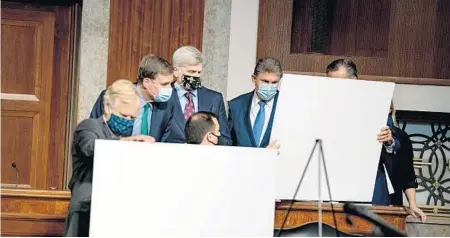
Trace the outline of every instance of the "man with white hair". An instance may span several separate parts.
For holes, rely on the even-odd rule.
[[[102,116],[97,118],[86,119],[79,124],[75,130],[72,148],[72,156],[73,172],[69,186],[72,195],[68,215],[66,221],[64,236],[75,237],[81,236],[85,237],[89,236],[90,209],[92,189],[93,167],[95,139],[111,140],[136,141],[153,143],[155,138],[145,135],[140,135],[128,137],[126,136],[132,128],[140,107],[140,97],[135,85],[127,80],[118,80],[107,89],[104,95],[104,112]]]
[[[217,115],[220,129],[219,145],[232,145],[230,133],[228,126],[224,103],[222,94],[216,91],[207,88],[202,85],[201,75],[203,68],[203,57],[201,52],[193,46],[184,46],[174,51],[173,58],[174,74],[177,80],[174,84],[175,89],[172,95],[174,106],[174,123],[170,130],[168,141],[176,141],[180,143],[184,143],[184,134],[186,121],[195,113],[200,111],[209,112]]]

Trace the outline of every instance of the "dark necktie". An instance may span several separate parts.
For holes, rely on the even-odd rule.
[[[193,96],[192,92],[189,91],[185,93],[185,97],[187,98],[187,101],[185,105],[184,112],[184,116],[185,120],[188,120],[192,114],[194,114],[195,111],[193,101]]]

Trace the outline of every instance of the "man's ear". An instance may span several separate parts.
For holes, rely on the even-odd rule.
[[[177,81],[181,81],[182,79],[182,75],[183,75],[181,71],[180,70],[176,70],[175,72],[174,70],[174,77],[175,77]]]
[[[253,75],[251,76],[252,80],[252,82],[256,87],[257,83],[257,80],[255,76]]]
[[[104,114],[108,116],[112,113],[111,110],[111,103],[107,101],[105,101],[104,104]]]
[[[150,78],[145,78],[142,80],[142,84],[144,88],[144,89],[148,89],[149,88],[149,84],[151,80]]]

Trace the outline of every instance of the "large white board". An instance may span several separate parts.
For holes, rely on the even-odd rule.
[[[378,163],[382,146],[377,140],[377,135],[382,127],[386,125],[391,100],[395,84],[390,83],[356,80],[348,80],[320,77],[293,75],[288,74],[283,77],[277,105],[271,140],[279,140],[281,144],[280,157],[277,161],[277,199],[291,199],[300,178],[316,139],[322,139],[324,155],[328,172],[333,201],[351,201],[370,202],[372,197]],[[296,199],[301,200],[318,200],[318,153],[316,153],[309,167]],[[322,182],[321,199],[330,200],[324,176],[322,176]]]
[[[149,144],[143,143],[96,140],[95,151],[90,234],[95,237],[156,237],[173,236],[180,237],[203,236],[273,236],[275,188],[275,162],[278,152],[264,149],[214,146],[204,146],[181,144]]]

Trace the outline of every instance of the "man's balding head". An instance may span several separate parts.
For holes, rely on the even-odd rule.
[[[357,79],[358,77],[358,73],[357,68],[354,62],[348,59],[339,59],[332,62],[328,65],[326,69],[326,73],[328,77],[336,78]]]
[[[220,136],[219,125],[216,115],[210,112],[197,112],[190,117],[186,123],[185,128],[185,142],[189,144],[218,144],[218,137]]]

